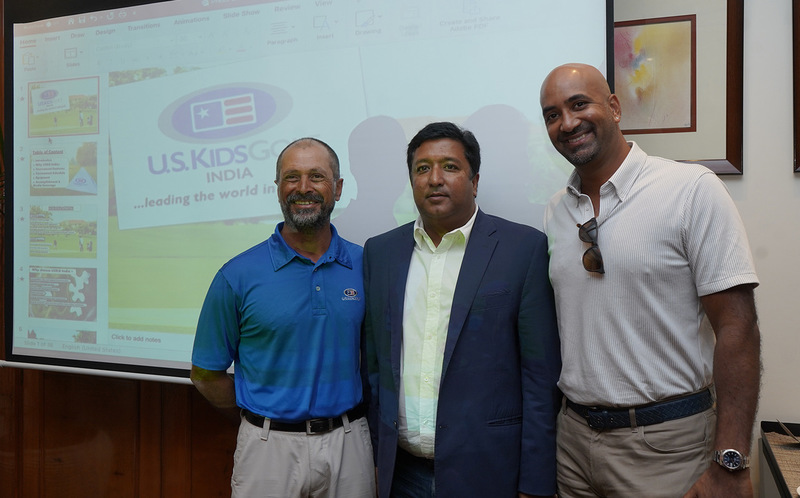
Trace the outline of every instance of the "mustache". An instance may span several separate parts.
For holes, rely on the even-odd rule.
[[[589,124],[584,122],[577,127],[570,131],[566,132],[561,132],[559,136],[560,140],[566,140],[574,136],[579,135],[592,129],[592,126]]]
[[[292,193],[287,196],[286,201],[288,203],[293,203],[299,201],[310,201],[314,202],[323,203],[324,199],[320,194],[316,193],[309,193],[305,194],[299,193]]]

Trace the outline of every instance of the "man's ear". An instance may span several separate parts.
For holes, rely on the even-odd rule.
[[[343,184],[344,179],[343,178],[339,178],[335,183],[335,198],[334,200],[338,202],[340,200]]]
[[[615,122],[618,123],[620,122],[622,113],[621,106],[618,98],[615,94],[611,94],[608,101],[610,109],[611,107],[613,117]]]

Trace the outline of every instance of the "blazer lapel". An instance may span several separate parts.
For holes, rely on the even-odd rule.
[[[492,235],[495,231],[495,226],[491,219],[479,210],[467,245],[455,290],[444,353],[442,373],[443,379],[459,336],[470,310],[481,281],[493,254],[497,241]]]

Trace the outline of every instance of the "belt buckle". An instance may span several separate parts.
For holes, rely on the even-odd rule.
[[[600,411],[594,411],[590,409],[587,413],[586,417],[587,423],[591,428],[597,430],[601,430],[606,428],[606,418],[607,413]]]
[[[333,420],[329,418],[327,419],[310,419],[305,421],[306,429],[306,434],[311,435],[329,432],[333,429]],[[316,430],[312,429],[312,424],[317,424],[324,423],[327,422],[326,426],[321,430]]]
[[[629,415],[626,413],[611,412],[606,410],[590,410],[587,413],[586,419],[588,426],[596,430],[612,429],[630,426],[630,422]]]

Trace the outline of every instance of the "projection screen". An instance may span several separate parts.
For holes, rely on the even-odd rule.
[[[132,375],[186,381],[198,312],[214,272],[231,257],[267,238],[282,219],[274,185],[276,156],[289,141],[308,135],[329,143],[339,155],[345,185],[332,221],[344,238],[357,242],[416,218],[405,162],[406,142],[427,122],[450,119],[473,131],[481,144],[483,158],[477,203],[485,211],[540,228],[544,202],[565,183],[571,168],[552,148],[544,130],[538,102],[540,82],[550,69],[564,62],[587,62],[607,73],[612,0],[556,2],[541,0],[353,0],[182,0],[133,5],[95,1],[19,2],[6,10],[6,318],[6,366],[67,369],[114,375]]]

